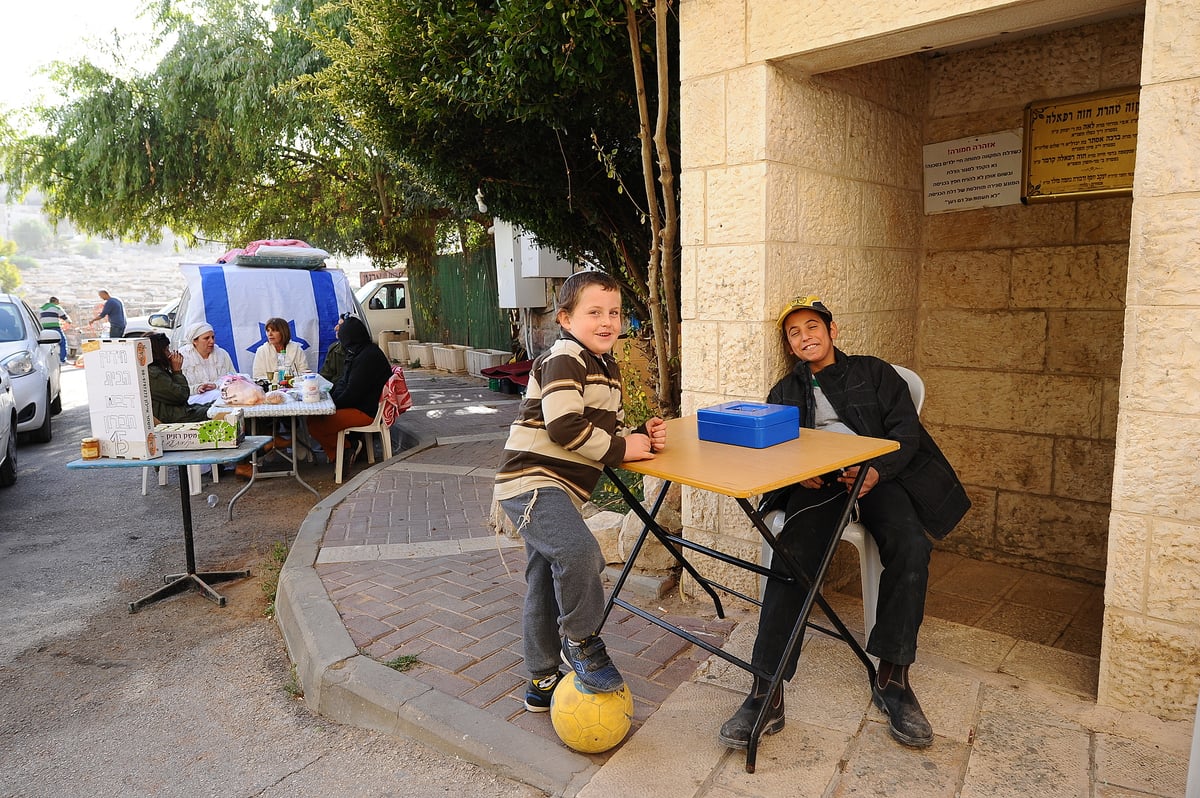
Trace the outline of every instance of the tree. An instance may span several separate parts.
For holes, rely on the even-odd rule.
[[[163,40],[173,42],[152,73],[128,77],[84,61],[60,66],[58,77],[67,103],[39,111],[39,118],[47,133],[10,138],[0,150],[4,179],[19,192],[35,186],[45,191],[45,210],[52,220],[68,218],[84,233],[157,242],[165,228],[194,241],[204,238],[241,242],[265,238],[303,238],[344,254],[366,253],[383,265],[429,258],[437,247],[439,222],[459,216],[408,163],[381,154],[338,115],[300,90],[296,80],[325,64],[299,31],[311,13],[311,0],[279,0],[268,17],[254,4],[231,0],[207,0],[193,16],[173,9],[169,1],[159,5],[158,27]]]
[[[22,279],[20,272],[16,265],[12,260],[18,249],[15,242],[0,238],[0,291],[10,293],[20,286]]]
[[[656,387],[660,405],[670,411],[678,408],[678,236],[674,171],[678,114],[669,87],[676,81],[668,68],[676,59],[675,23],[666,0],[649,5],[639,0],[513,0],[503,3],[434,4],[418,0],[346,0],[317,13],[314,39],[331,63],[310,80],[313,88],[373,143],[420,167],[448,196],[468,197],[481,188],[490,211],[533,232],[540,241],[568,256],[588,259],[620,278],[641,316],[653,320],[659,379]],[[642,44],[647,31],[655,47]]]

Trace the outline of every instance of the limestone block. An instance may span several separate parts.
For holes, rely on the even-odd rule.
[[[620,563],[624,561],[620,552],[619,537],[623,522],[624,516],[620,513],[609,511],[602,511],[584,520],[586,524],[600,545],[601,550],[607,564]]]
[[[932,423],[998,430],[1019,430],[1032,434],[1054,434],[1078,437],[1097,437],[1099,428],[1100,381],[1092,378],[1046,375],[922,368],[921,374],[927,386],[927,397],[922,416]]]
[[[996,534],[997,547],[1006,552],[1035,559],[1104,571],[1109,510],[1107,505],[1059,498],[1002,492],[998,496]]]
[[[1148,556],[1152,519],[1145,516],[1113,511],[1110,516],[1108,537],[1107,570],[1104,591],[1104,605],[1138,613],[1144,612],[1146,597],[1145,585],[1149,568]]]
[[[1138,408],[1162,413],[1200,415],[1200,325],[1196,324],[1196,314],[1193,308],[1166,307],[1131,308],[1127,316],[1131,334],[1126,336],[1126,349],[1132,348],[1129,358],[1129,366],[1124,374],[1124,395],[1134,400]]]
[[[725,116],[727,120],[726,161],[730,164],[758,162],[764,160],[766,151],[766,138],[765,127],[767,123],[765,111],[768,67],[759,64],[726,73],[726,101]]]
[[[760,312],[763,305],[762,294],[762,245],[740,246],[706,247],[698,251],[696,267],[696,319],[701,320],[730,320],[741,321]]]
[[[1037,311],[996,311],[947,309],[929,311],[921,322],[919,361],[933,363],[943,367],[994,369],[1014,371],[1041,371],[1047,355],[1047,315]]]
[[[719,392],[719,349],[715,344],[719,337],[720,323],[708,321],[685,321],[681,326],[681,351],[682,373],[686,375],[689,386],[694,391]]]
[[[1009,491],[1021,491],[1046,495],[1050,493],[1052,481],[1053,449],[1053,438],[1047,436],[961,427],[954,427],[943,430],[935,425],[927,425],[941,449],[963,482],[979,486],[994,487]]]
[[[953,308],[969,308],[985,310],[1006,308],[1008,300],[1008,288],[1011,252],[1007,250],[991,251],[966,251],[930,252],[923,263],[919,282],[921,303],[928,307]]]
[[[678,561],[652,533],[646,539],[635,563],[635,568],[642,572],[662,573],[673,569],[678,566]],[[644,522],[633,512],[629,512],[624,517],[617,541],[617,562],[622,563],[626,562],[645,526]],[[664,505],[656,517],[656,521],[670,534],[679,534],[682,528],[678,509]]]
[[[1142,83],[1147,84],[1186,79],[1197,74],[1196,66],[1200,59],[1200,26],[1196,25],[1195,6],[1188,0],[1155,0],[1152,21],[1152,29],[1149,36],[1140,80],[1130,80],[1130,84]]]
[[[725,76],[716,75],[683,82],[680,87],[680,139],[682,144],[680,160],[680,168],[685,170],[725,164],[726,160]]]
[[[867,250],[858,261],[858,267],[851,270],[849,277],[849,303],[844,306],[864,311],[900,311],[910,315],[915,330],[918,303],[917,298],[919,262],[920,255],[912,250]]]
[[[1131,225],[1132,199],[1127,197],[1118,197],[1094,200],[1081,200],[1076,203],[1078,219],[1076,244],[1112,243],[1128,244]]]
[[[1165,519],[1190,523],[1200,522],[1200,504],[1195,500],[1200,494],[1200,470],[1196,466],[1197,453],[1200,449],[1200,418],[1174,416],[1123,409],[1121,435],[1118,439],[1114,469],[1112,505],[1114,510],[1155,516]]]
[[[688,535],[696,532],[703,531],[709,534],[715,534],[719,528],[719,519],[718,494],[697,489],[684,487],[681,492],[681,518]]]
[[[1137,163],[1134,180],[1134,196],[1140,198],[1200,191],[1200,116],[1194,112],[1200,104],[1200,77],[1196,77],[1194,66],[1191,78],[1170,83],[1144,85],[1141,90],[1138,122]]]
[[[1029,205],[1015,205],[953,213],[937,214],[926,218],[926,245],[931,250],[993,250],[1010,247],[1063,245],[1074,241],[1075,217],[1073,203],[1054,202]]]
[[[704,245],[706,208],[705,197],[706,173],[702,170],[683,171],[680,177],[681,196],[680,209],[681,245],[686,253],[689,247],[694,248]]]
[[[767,166],[761,163],[708,170],[706,185],[707,218],[706,223],[706,241],[711,245],[732,244],[763,241],[765,225],[765,195],[763,187]]]
[[[846,172],[848,176],[867,182],[918,190],[922,188],[923,172],[920,167],[922,160],[921,123],[919,119],[884,108],[862,99],[852,98],[849,103],[849,126],[847,132],[847,151]],[[888,146],[880,146],[880,142],[888,142]]]
[[[1152,524],[1146,603],[1146,615],[1196,627],[1200,614],[1200,592],[1197,587],[1200,582],[1200,525],[1171,523],[1167,521],[1156,520]]]
[[[799,227],[799,175],[793,167],[775,164],[769,170],[765,184],[766,200],[766,238],[771,241],[787,242],[796,241]]]
[[[726,322],[721,325],[719,342],[720,354],[719,372],[721,393],[735,397],[744,396],[748,397],[765,396],[767,377],[765,370],[766,335],[762,323],[739,323]]]
[[[887,110],[910,114],[916,109],[924,107],[926,100],[926,59],[918,55],[870,62],[856,66],[822,73],[814,77],[815,82]]]
[[[680,70],[682,79],[715,74],[736,68],[746,63],[744,51],[745,17],[742,0],[692,0],[679,5],[680,33]]]
[[[702,576],[750,595],[758,595],[758,576],[744,569],[697,553],[690,553],[687,559]],[[685,527],[685,538],[697,543],[752,562],[758,562],[761,553],[759,540],[741,540]],[[685,574],[680,575],[684,593],[690,597],[703,599],[706,595],[693,579]]]
[[[1108,309],[1124,309],[1128,260],[1128,247],[1122,244],[1106,245],[1028,248],[1019,249],[1013,252],[1011,296],[1015,306]]]
[[[972,552],[995,549],[995,514],[997,499],[997,492],[989,488],[982,488],[972,485],[964,485],[973,506],[946,539],[934,543],[938,548],[945,548],[949,546],[962,547]]]
[[[778,312],[790,297],[815,293],[821,295],[836,313],[842,308],[850,307],[842,300],[849,295],[849,282],[854,272],[857,261],[855,254],[840,247],[785,243],[769,243],[767,247],[767,258],[764,288],[767,312],[764,317],[774,324]]]
[[[1094,29],[1072,28],[1047,34],[956,52],[947,57],[930,60],[930,107],[936,115],[939,109],[953,109],[959,114],[1001,107],[1017,107],[1043,96],[1068,96],[1097,90],[1096,76],[1100,68],[1102,41]]]
[[[1120,379],[1101,379],[1102,388],[1101,411],[1101,421],[1100,438],[1106,440],[1114,440],[1116,435],[1120,396]]]
[[[681,319],[685,322],[696,319],[696,288],[698,273],[696,266],[701,247],[684,245],[682,249],[681,258],[680,288],[681,292]]]
[[[920,241],[924,217],[922,194],[918,191],[867,183],[862,189],[862,218],[863,242],[864,246],[899,248],[911,247]]]
[[[772,72],[768,84],[767,119],[765,132],[767,158],[772,161],[792,164],[799,167],[838,172],[846,162],[846,131],[849,99],[845,95],[806,78],[797,78],[782,72]],[[811,119],[826,120],[824,125],[812,125]]]
[[[1194,717],[1200,669],[1200,631],[1194,626],[1184,626],[1142,617],[1121,611],[1106,612],[1098,697],[1098,703],[1122,710],[1132,710],[1151,714],[1166,720],[1187,720]]]
[[[891,310],[858,315],[863,320],[860,325],[857,320],[838,337],[839,346],[846,352],[867,352],[893,363],[911,363],[915,349],[916,317],[912,310]]]
[[[945,108],[929,109],[938,115],[926,119],[924,138],[926,143],[942,142],[962,138],[987,134],[998,131],[1015,129],[1023,127],[1023,110],[1020,105],[961,114],[956,108]]]
[[[798,227],[798,238],[803,243],[838,246],[859,246],[862,242],[862,197],[863,185],[855,181],[823,173],[805,170],[799,174]]]
[[[1131,212],[1131,221],[1128,299],[1130,306],[1155,305],[1200,304],[1200,270],[1195,269],[1196,253],[1200,251],[1200,226],[1195,221],[1200,218],[1200,198],[1196,197],[1137,198]]]
[[[1048,371],[1101,375],[1115,377],[1121,375],[1121,347],[1125,313],[1120,310],[1101,310],[1097,311],[1061,311],[1048,313],[1049,328],[1046,348],[1046,365]]]
[[[1143,58],[1144,16],[1124,17],[1096,27],[1101,34],[1102,62],[1099,77],[1100,86],[1113,87],[1135,86],[1142,83],[1141,76]]]
[[[1110,440],[1094,440],[1071,438],[1057,438],[1054,443],[1054,480],[1053,491],[1054,495],[1072,499],[1106,504],[1110,501],[1114,458],[1114,442]]]

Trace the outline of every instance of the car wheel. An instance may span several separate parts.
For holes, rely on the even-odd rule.
[[[36,430],[31,433],[32,440],[37,443],[51,443],[52,437],[51,420],[52,414],[50,410],[51,400],[49,388],[47,388],[45,411],[43,424]]]
[[[57,395],[56,395],[50,405],[50,410],[53,415],[57,415],[61,413],[63,408],[62,401],[61,392]]]
[[[14,416],[7,445],[7,450],[5,460],[0,466],[0,487],[8,487],[15,483],[17,476],[16,470],[17,452],[17,445],[16,422]]]

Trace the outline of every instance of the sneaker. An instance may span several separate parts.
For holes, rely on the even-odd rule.
[[[553,674],[539,678],[535,678],[531,680],[525,694],[524,703],[525,709],[530,712],[540,713],[550,711],[552,694],[564,675],[560,671]]]
[[[624,686],[624,680],[607,654],[605,645],[598,635],[593,635],[579,642],[564,639],[562,649],[563,661],[573,669],[582,685],[595,692],[616,692]]]

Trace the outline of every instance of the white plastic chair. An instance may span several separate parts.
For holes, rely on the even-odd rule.
[[[343,469],[345,453],[345,438],[348,433],[364,433],[364,444],[369,463],[373,464],[375,460],[373,442],[368,435],[375,433],[380,435],[384,460],[390,459],[392,455],[391,436],[390,425],[386,425],[383,420],[385,403],[381,401],[375,417],[370,424],[343,429],[338,432],[335,472],[335,484],[342,484]]]
[[[158,486],[166,486],[168,477],[168,467],[145,466],[142,472],[142,496],[148,495],[149,475],[151,470],[156,470]],[[201,465],[190,465],[188,469],[190,495],[198,495],[202,489]],[[214,484],[219,483],[219,465],[211,466],[212,480]]]
[[[840,540],[851,543],[858,551],[859,555],[864,617],[864,639],[868,640],[875,624],[879,584],[882,572],[882,566],[877,545],[865,526],[853,520],[844,529]],[[915,407],[919,415],[923,404],[925,389],[923,382],[915,372],[902,366],[892,365],[898,374],[906,381]],[[764,521],[771,533],[777,536],[782,532],[785,516],[784,510],[776,510],[767,514]],[[766,565],[770,564],[771,550],[764,541],[761,560]]]

